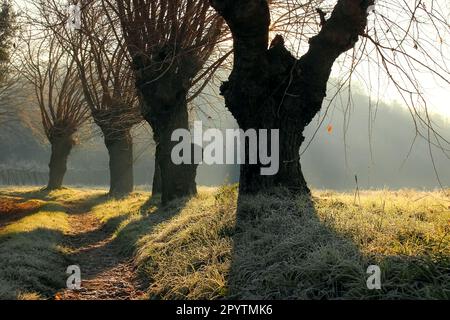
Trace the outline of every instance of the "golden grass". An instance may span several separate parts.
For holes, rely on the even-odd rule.
[[[25,200],[24,202],[22,198],[16,197],[6,197],[1,199],[0,200],[0,215],[5,215],[28,212],[39,209],[42,206],[43,202],[39,200]]]
[[[174,201],[164,208],[159,207],[159,197],[148,200],[150,193],[136,192],[124,199],[118,200],[102,197],[106,190],[68,189],[47,194],[34,190],[20,189],[26,199],[38,199],[46,203],[39,211],[0,229],[0,298],[44,298],[65,284],[65,253],[59,248],[69,227],[65,206],[89,210],[104,223],[107,231],[114,234],[114,239],[120,254],[133,255],[141,277],[148,282],[148,299],[216,299],[220,298],[275,299],[427,299],[450,299],[450,196],[442,192],[421,192],[412,190],[392,191],[364,191],[355,199],[354,194],[325,191],[314,191],[312,200],[305,197],[294,197],[284,190],[276,190],[269,194],[241,197],[238,204],[236,185],[217,189],[201,188],[199,194],[193,198]],[[382,271],[382,290],[368,290],[366,286],[366,270],[369,264],[378,264]],[[8,196],[17,196],[17,190],[1,192]]]
[[[401,191],[397,192],[383,191],[363,192],[355,203],[353,194],[316,191],[312,203],[304,197],[292,197],[281,190],[269,195],[261,195],[241,198],[239,205],[239,219],[236,223],[237,197],[236,188],[225,187],[215,192],[202,192],[197,196],[177,206],[159,210],[156,214],[166,214],[169,218],[153,227],[149,233],[146,218],[136,219],[132,229],[122,228],[122,233],[132,231],[142,235],[136,242],[136,262],[149,283],[148,298],[175,299],[257,298],[262,299],[348,299],[450,298],[450,275],[449,198],[438,192]],[[366,286],[367,268],[371,264],[379,264],[382,270],[382,290],[369,291]],[[141,225],[146,231],[138,231]]]
[[[13,195],[25,203],[30,202],[38,202],[39,206],[37,212],[32,212],[0,228],[0,299],[42,299],[51,297],[55,290],[65,285],[67,261],[61,248],[64,236],[70,228],[66,211],[61,202],[70,192],[71,196],[76,197],[77,192],[65,190],[45,193],[37,189],[25,188],[2,190],[0,201]]]
[[[351,238],[358,246],[362,253],[369,255],[399,255],[406,256],[437,255],[450,256],[450,197],[442,192],[420,192],[412,190],[391,191],[382,190],[361,193],[360,197],[355,199],[354,195],[330,192],[316,192],[316,209],[322,221],[332,226],[334,230]]]

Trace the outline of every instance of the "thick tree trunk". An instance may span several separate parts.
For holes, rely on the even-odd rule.
[[[51,147],[51,156],[49,166],[49,179],[47,187],[47,190],[54,190],[59,189],[63,186],[63,181],[67,168],[67,160],[70,153],[73,147],[74,143],[72,136],[57,136],[50,139]]]
[[[115,134],[105,135],[105,144],[108,150],[109,156],[110,184],[110,188],[109,195],[116,197],[122,197],[127,195],[133,191],[134,184],[133,171],[133,147],[132,138],[129,130],[122,130],[124,131],[113,132]],[[114,130],[112,128],[108,131]]]
[[[158,173],[157,169],[159,166],[159,173],[160,175],[162,203],[165,204],[173,199],[193,195],[197,193],[196,184],[196,164],[183,164],[177,165],[172,161],[171,156],[172,150],[178,141],[171,141],[172,133],[177,129],[189,129],[187,106],[184,99],[181,103],[170,108],[167,113],[159,114],[152,112],[152,116],[146,118],[150,123],[153,129],[156,144],[155,173]],[[157,183],[158,176],[153,181]]]
[[[267,165],[255,164],[241,164],[239,190],[242,193],[256,193],[262,190],[269,190],[275,187],[284,187],[289,189],[298,193],[310,193],[302,172],[299,154],[299,149],[304,139],[302,132],[298,127],[290,127],[286,126],[280,129],[279,152],[279,171],[274,175],[261,175],[261,169]],[[249,147],[246,145],[246,153],[248,154]]]
[[[359,35],[363,34],[367,21],[367,9],[375,0],[339,0],[330,18],[326,21],[322,21],[322,28],[318,35],[310,39],[310,46],[308,52],[298,60],[284,47],[284,39],[280,36],[276,36],[268,48],[270,17],[269,1],[253,0],[241,1],[219,0],[211,0],[211,4],[226,21],[232,31],[234,47],[234,66],[228,82],[222,84],[221,93],[225,98],[226,104],[242,129],[280,129],[279,151],[280,169],[274,176],[260,176],[260,165],[243,165],[241,169],[240,193],[253,193],[265,189],[282,186],[294,191],[308,194],[309,190],[301,170],[299,149],[303,141],[303,131],[320,109],[326,94],[326,89],[332,66],[340,54],[354,47]]]
[[[156,151],[155,153],[155,162],[153,179],[152,186],[152,193],[153,195],[157,194],[161,194],[162,190],[162,184],[161,171],[158,162],[158,155]]]
[[[110,188],[109,195],[118,198],[123,197],[131,193],[134,187],[133,164],[133,140],[130,132],[134,124],[138,122],[138,118],[134,115],[132,107],[122,103],[117,99],[113,99],[104,97],[105,108],[92,109],[92,117],[103,133],[105,145],[108,151],[109,157]]]
[[[180,142],[171,140],[172,134],[176,129],[189,129],[189,121],[187,101],[187,97],[189,86],[188,81],[183,80],[182,76],[174,72],[168,72],[156,82],[146,78],[142,75],[138,76],[137,86],[140,90],[145,102],[143,105],[142,113],[145,120],[149,123],[152,128],[156,145],[156,161],[155,166],[159,167],[161,186],[161,198],[163,205],[176,198],[191,196],[197,193],[196,182],[196,175],[197,163],[175,165],[171,158],[172,149]]]

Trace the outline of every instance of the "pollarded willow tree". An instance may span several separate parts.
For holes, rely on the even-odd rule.
[[[45,133],[51,145],[51,154],[49,166],[49,178],[47,190],[61,189],[67,168],[68,157],[76,142],[74,135],[89,118],[89,110],[85,102],[75,62],[49,33],[45,34],[41,33],[25,40],[25,48],[22,57],[23,66],[21,70],[24,77],[31,83],[34,88],[37,104],[39,108]]]
[[[223,37],[223,19],[210,8],[208,0],[119,0],[111,1],[105,0],[109,7],[114,9],[120,22],[122,33],[133,63],[137,87],[143,99],[142,114],[153,130],[156,147],[156,165],[161,175],[162,202],[165,203],[174,198],[196,194],[196,164],[175,165],[171,159],[171,151],[176,142],[171,141],[172,132],[176,129],[189,129],[188,103],[198,94],[225,57],[219,58],[212,63],[208,62],[217,44]]]
[[[40,0],[34,5],[45,19],[41,22],[44,28],[50,31],[73,58],[77,68],[80,81],[86,101],[91,111],[92,117],[101,130],[109,156],[110,188],[109,195],[117,197],[121,197],[133,191],[134,184],[133,173],[133,141],[131,133],[132,127],[140,122],[142,118],[140,114],[139,103],[129,57],[122,37],[118,37],[105,12],[104,6],[98,1],[82,3],[80,28],[75,30],[68,29],[66,7],[52,1]]]
[[[380,13],[374,13],[373,25],[368,26],[368,17],[375,7],[375,0],[339,0],[335,1],[313,0],[305,1],[295,0],[283,1],[251,0],[246,1],[232,0],[211,0],[211,5],[226,21],[232,32],[234,51],[234,64],[229,80],[222,85],[221,92],[229,109],[242,129],[280,129],[280,168],[278,174],[271,176],[260,176],[261,164],[241,166],[240,193],[251,193],[277,186],[284,186],[293,191],[308,194],[309,190],[301,169],[299,148],[304,141],[303,131],[320,110],[324,101],[333,65],[338,61],[347,83],[361,61],[372,60],[372,65],[384,71],[402,97],[416,100],[410,106],[415,119],[421,121],[430,129],[430,122],[419,115],[417,108],[419,102],[425,102],[416,77],[418,70],[424,70],[439,78],[448,86],[450,77],[449,69],[445,65],[445,59],[437,60],[430,57],[429,33],[436,35],[436,41],[444,44],[443,34],[449,31],[445,12],[433,1],[413,1],[409,4],[402,1],[379,1]],[[284,29],[289,36],[285,38],[279,34],[270,39],[272,29],[271,12],[275,20],[284,19],[289,22]],[[287,47],[287,40],[300,51],[305,48],[305,53],[298,58]],[[423,31],[423,23],[428,24],[428,33]],[[436,49],[432,43],[430,49]],[[306,47],[303,42],[308,39]]]

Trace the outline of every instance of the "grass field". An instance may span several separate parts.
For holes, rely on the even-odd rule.
[[[69,189],[49,193],[27,188],[1,189],[0,198],[0,299],[39,299],[55,298],[55,294],[65,286],[67,265],[76,263],[67,244],[81,212],[100,222],[102,237],[109,237],[118,257],[131,257],[135,272],[143,285],[145,294],[142,298],[155,299],[216,299],[220,298],[253,299],[450,299],[450,196],[444,192],[423,192],[411,190],[393,191],[362,191],[358,198],[351,194],[314,190],[312,198],[294,197],[283,190],[277,190],[269,194],[238,198],[235,185],[218,188],[202,188],[196,197],[174,201],[166,207],[160,208],[158,197],[151,198],[149,193],[137,192],[122,200],[109,199],[103,190]],[[376,264],[381,268],[381,290],[368,290],[366,283],[368,266]],[[87,230],[77,230],[79,237],[88,234]]]

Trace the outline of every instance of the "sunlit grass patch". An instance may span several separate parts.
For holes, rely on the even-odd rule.
[[[347,235],[353,239],[363,253],[368,255],[372,254],[412,256],[424,255],[435,256],[450,256],[450,198],[439,192],[420,192],[409,190],[403,191],[381,191],[363,192],[360,197],[355,200],[354,195],[348,194],[319,192],[315,201],[317,210],[322,221],[331,225],[337,232]]]
[[[239,202],[240,219],[236,220],[237,202],[237,191],[235,187],[224,187],[215,192],[200,192],[198,196],[168,208],[163,208],[149,215],[166,215],[150,228],[148,218],[139,217],[126,228],[119,230],[117,237],[127,243],[137,243],[136,262],[149,284],[148,298],[173,299],[257,298],[262,299],[349,299],[450,298],[449,223],[448,197],[438,192],[418,192],[410,190],[395,192],[388,191],[362,192],[356,200],[353,194],[329,192],[314,192],[312,203],[308,198],[288,196],[282,189],[271,194],[242,197]],[[366,269],[371,264],[378,264],[382,271],[382,290],[369,290],[366,285]],[[138,236],[130,238],[130,231]]]
[[[2,193],[9,197],[23,197],[24,201],[41,201],[41,208],[0,228],[0,298],[29,299],[48,298],[58,289],[65,285],[68,252],[63,240],[70,229],[70,215],[90,212],[104,224],[103,230],[112,236],[118,252],[134,259],[140,275],[148,285],[147,296],[153,299],[211,299],[226,298],[249,299],[446,299],[450,298],[450,196],[442,192],[421,192],[412,190],[392,191],[363,191],[358,195],[325,191],[314,191],[312,199],[302,196],[294,196],[282,189],[265,194],[241,197],[238,202],[237,186],[226,186],[218,189],[200,188],[198,195],[191,198],[179,199],[162,208],[158,196],[153,197],[147,192],[136,192],[123,199],[107,198],[105,190],[65,189],[47,193],[33,189]],[[367,267],[372,264],[380,265],[382,273],[382,290],[369,290],[366,285]]]
[[[149,193],[139,192],[141,193],[136,192],[123,199],[116,199],[112,198],[108,199],[97,205],[92,208],[92,213],[104,223],[106,223],[110,220],[115,218],[120,217],[126,218],[135,215],[140,215],[142,207],[149,197]]]
[[[39,198],[41,192],[37,189],[24,188],[17,190],[2,190],[2,194],[13,193],[24,202],[35,202],[40,204],[36,212],[32,212],[0,228],[0,299],[40,299],[49,298],[55,290],[65,285],[65,277],[66,260],[60,248],[64,235],[70,228],[67,215],[63,206],[58,202],[43,195]]]
[[[19,293],[17,297],[17,300],[42,300],[42,296],[35,292],[22,292],[24,293]]]
[[[97,189],[79,188],[75,189],[63,188],[64,189],[55,190],[48,193],[47,198],[60,202],[63,202],[67,204],[79,204],[80,201],[85,202],[89,202],[89,200],[95,201],[102,196],[106,196],[107,192],[105,189]]]
[[[420,192],[412,190],[390,191],[382,190],[361,193],[360,197],[355,198],[353,194],[331,193],[318,192],[315,203],[318,214],[322,222],[353,241],[362,255],[372,264],[381,266],[383,283],[382,290],[378,291],[366,292],[371,296],[379,298],[428,299],[435,298],[446,299],[450,298],[450,199],[445,192]],[[336,201],[342,205],[336,207]]]
[[[0,299],[11,299],[31,297],[50,297],[54,289],[64,286],[66,261],[58,246],[63,239],[63,235],[69,228],[67,216],[64,212],[46,211],[41,211],[11,224],[0,230]]]
[[[17,197],[2,197],[0,200],[0,215],[5,215],[21,213],[26,212],[30,212],[39,209],[45,202],[38,200],[32,199],[34,200],[25,200],[21,198]]]
[[[231,244],[231,239],[226,237],[229,230],[228,226],[233,224],[235,201],[215,198],[216,192],[203,188],[196,197],[182,201],[176,201],[169,206],[151,214],[148,219],[144,219],[144,223],[149,222],[153,224],[151,232],[145,233],[137,242],[138,248],[136,256],[136,263],[141,266],[141,270],[151,281],[148,294],[153,298],[218,298],[224,295],[226,288],[226,278],[230,260]],[[159,221],[157,215],[162,215]],[[135,230],[140,228],[135,226]]]

